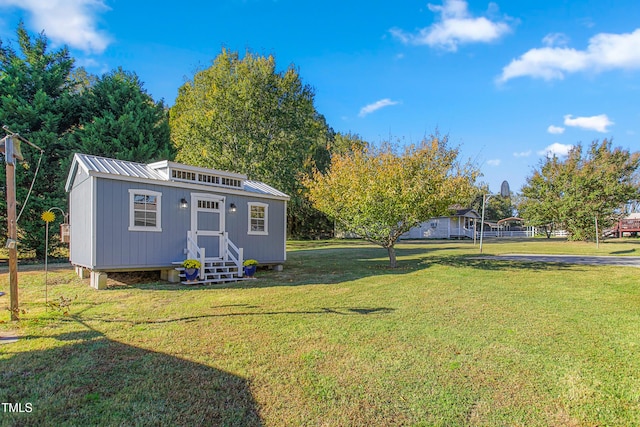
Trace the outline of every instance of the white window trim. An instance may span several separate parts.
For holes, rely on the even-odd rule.
[[[129,231],[137,231],[158,232],[162,232],[161,223],[161,199],[163,193],[149,190],[137,189],[129,189]],[[135,226],[134,203],[134,197],[136,194],[139,195],[156,196],[157,200],[156,223],[156,227],[139,226]]]
[[[248,202],[248,209],[247,213],[248,217],[248,230],[247,234],[252,235],[268,235],[268,213],[269,205],[265,203],[255,202]],[[251,222],[251,209],[253,206],[262,207],[264,208],[264,231],[252,231]]]

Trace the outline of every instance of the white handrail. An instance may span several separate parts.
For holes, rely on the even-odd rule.
[[[199,277],[202,281],[204,279],[205,271],[205,248],[198,247],[193,234],[191,231],[187,231],[187,259],[196,259],[200,261],[201,267],[199,271]]]
[[[243,275],[243,248],[238,248],[228,237],[228,232],[224,232],[224,237],[226,241],[225,250],[226,248],[226,254],[225,259],[233,262],[237,266],[239,275],[241,278]],[[235,252],[235,256],[233,252]]]
[[[221,258],[226,261],[232,261],[237,267],[239,276],[243,277],[243,248],[238,248],[228,237],[228,232],[224,232],[220,238],[224,239],[222,243],[223,251]],[[199,277],[202,281],[205,277],[205,248],[199,248],[196,242],[195,235],[192,231],[187,231],[187,258],[200,260],[201,266],[199,273]]]

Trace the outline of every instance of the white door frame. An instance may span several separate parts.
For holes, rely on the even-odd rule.
[[[219,236],[219,251],[217,257],[206,257],[213,259],[222,259],[224,254],[225,234],[225,197],[213,194],[203,193],[191,193],[191,231],[195,241],[198,245],[198,236]],[[198,212],[216,212],[219,216],[219,230],[215,231],[207,230],[197,230]],[[200,207],[198,201],[207,201],[217,203],[217,209],[206,208]]]

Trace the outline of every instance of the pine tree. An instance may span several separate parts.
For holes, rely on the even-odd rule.
[[[156,102],[146,93],[140,80],[135,74],[118,69],[98,79],[81,68],[74,69],[74,62],[66,47],[52,52],[48,48],[48,41],[44,33],[31,37],[20,23],[17,30],[18,53],[11,45],[0,42],[0,123],[44,149],[41,165],[37,168],[40,152],[23,145],[25,161],[16,171],[16,183],[18,210],[25,208],[18,222],[20,249],[34,252],[38,259],[44,258],[45,240],[45,228],[40,216],[44,211],[56,206],[67,212],[67,197],[64,188],[73,154],[78,151],[140,162],[173,158],[169,136],[168,113],[162,102]],[[0,202],[0,232],[6,236],[6,195],[3,190]],[[25,206],[26,196],[37,169],[39,169],[30,198]],[[0,175],[5,176],[5,166],[3,162],[0,166]],[[54,237],[49,244],[55,248],[56,242]]]
[[[36,170],[40,153],[28,147],[23,147],[25,162],[16,170],[16,186],[18,210],[25,209],[18,221],[20,248],[35,251],[36,257],[43,257],[45,227],[39,216],[47,209],[56,206],[66,211],[66,199],[64,188],[71,150],[66,141],[69,131],[76,127],[80,120],[77,96],[73,93],[70,75],[74,62],[65,47],[52,52],[48,50],[48,39],[41,33],[32,38],[20,23],[17,30],[17,37],[20,53],[0,41],[0,123],[18,133],[43,149],[44,153],[37,178],[34,183],[32,194],[25,207],[25,199]],[[6,195],[3,193],[0,211],[6,212]],[[0,221],[3,234],[6,234],[6,217]],[[3,162],[0,166],[0,175],[5,176],[5,166]]]
[[[143,84],[135,73],[125,71],[120,68],[102,76],[91,88],[83,93],[83,104],[84,110],[80,128],[74,134],[78,150],[84,153],[144,163],[156,160],[173,159],[173,154],[169,138],[168,113],[162,101],[156,103],[143,88]]]

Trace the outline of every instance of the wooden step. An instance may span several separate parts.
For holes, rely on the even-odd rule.
[[[242,276],[243,271],[242,267],[238,267],[233,261],[215,260],[206,260],[201,268],[204,272],[202,279],[198,278],[194,281],[186,281],[186,277],[182,265],[182,261],[178,261],[171,263],[177,267],[174,269],[179,272],[179,276],[182,284],[209,284],[235,282],[245,280]]]
[[[214,280],[207,280],[185,281],[181,281],[182,284],[190,285],[209,284],[216,284],[223,283],[238,282],[252,280],[252,279],[236,277],[234,278],[230,278]]]
[[[207,278],[224,277],[240,277],[240,275],[236,272],[205,272],[203,276]],[[183,273],[179,273],[179,277],[185,277],[187,276]]]

